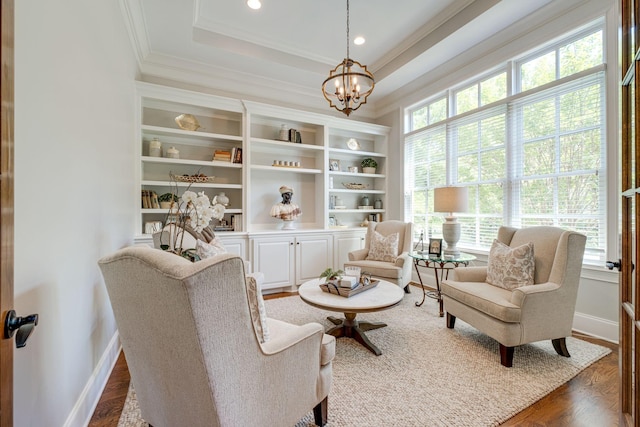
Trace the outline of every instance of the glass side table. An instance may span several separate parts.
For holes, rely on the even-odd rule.
[[[427,253],[422,254],[412,250],[409,255],[413,260],[415,269],[419,279],[423,292],[423,297],[421,302],[415,302],[416,306],[421,306],[424,302],[427,296],[437,300],[439,304],[439,313],[440,317],[444,317],[443,304],[443,300],[441,295],[440,284],[441,280],[446,280],[450,270],[460,266],[467,266],[477,258],[473,255],[464,253],[454,256],[447,256],[443,255],[439,257],[431,256]],[[430,268],[434,270],[436,285],[436,290],[427,292],[423,283],[420,272],[419,267]]]

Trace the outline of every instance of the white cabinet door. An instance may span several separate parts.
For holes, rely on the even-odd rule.
[[[228,252],[239,256],[246,260],[247,260],[246,245],[246,239],[241,237],[232,237],[226,236],[222,233],[217,233],[215,237],[219,237]]]
[[[334,268],[340,269],[344,269],[344,263],[348,261],[348,254],[352,251],[364,248],[366,230],[361,231],[363,232],[355,233],[337,233],[334,237],[335,245],[334,243],[335,251]]]
[[[290,287],[294,282],[294,237],[275,237],[273,238],[259,238],[253,239],[253,271],[263,273],[265,278],[263,289],[267,289],[283,287]]]
[[[324,235],[302,236],[296,236],[296,284],[301,284],[309,280],[316,278],[327,268],[332,266],[333,242],[333,237],[329,234]]]

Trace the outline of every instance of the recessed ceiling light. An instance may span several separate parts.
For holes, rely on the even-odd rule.
[[[365,38],[361,36],[357,36],[354,40],[354,44],[357,45],[361,45],[365,43]]]
[[[256,10],[261,8],[261,4],[260,0],[247,0],[247,5],[252,9]]]

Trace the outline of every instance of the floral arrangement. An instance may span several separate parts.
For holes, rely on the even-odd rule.
[[[199,233],[211,223],[211,219],[222,220],[225,212],[225,206],[217,201],[217,196],[214,196],[212,200],[202,191],[197,193],[190,190],[191,185],[189,185],[180,198],[176,196],[168,212],[167,217],[166,225],[176,225],[169,227],[170,235],[169,243],[174,242],[172,249],[169,244],[161,244],[162,250],[170,250],[175,253],[191,260],[197,260],[197,255],[194,254],[192,249],[183,250],[184,235],[188,227]],[[175,187],[174,195],[177,193],[178,187],[172,175],[172,183]]]

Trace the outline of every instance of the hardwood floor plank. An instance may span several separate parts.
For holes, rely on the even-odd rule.
[[[572,427],[595,426],[618,426],[619,399],[618,346],[609,342],[575,333],[574,337],[610,348],[613,352],[582,371],[574,378],[551,393],[505,422],[500,426],[509,427],[544,427],[555,426]],[[116,427],[118,422],[128,391],[130,377],[124,354],[121,353],[88,427]],[[292,295],[289,293],[265,295],[265,300]]]

